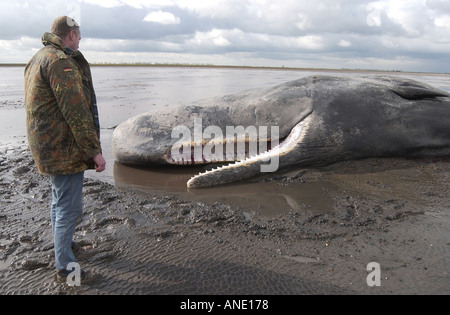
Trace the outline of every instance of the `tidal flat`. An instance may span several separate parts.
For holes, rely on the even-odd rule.
[[[0,294],[214,294],[292,295],[306,294],[450,294],[450,159],[372,159],[339,163],[322,168],[292,169],[241,183],[192,192],[186,190],[186,181],[202,168],[165,169],[128,167],[114,163],[110,146],[112,130],[125,119],[155,108],[175,106],[205,98],[235,93],[247,89],[274,85],[313,74],[355,75],[351,72],[250,69],[152,67],[93,67],[94,84],[97,92],[102,129],[102,144],[109,170],[101,174],[86,172],[84,191],[85,209],[74,236],[79,246],[77,256],[82,268],[99,275],[96,282],[76,288],[54,282],[54,257],[49,212],[51,196],[49,178],[37,173],[26,143],[23,91],[23,67],[0,67]],[[450,75],[387,73],[368,73],[368,75],[396,75],[421,81],[450,92]],[[377,262],[381,269],[381,284],[374,287],[368,285],[368,264]]]

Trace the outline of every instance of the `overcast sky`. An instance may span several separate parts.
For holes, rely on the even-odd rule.
[[[80,22],[82,31],[82,40],[80,48],[90,62],[122,62],[177,63],[229,65],[367,69],[436,72],[450,72],[450,0],[266,0],[115,0],[109,1],[95,0],[63,1],[41,0],[0,0],[0,63],[26,63],[41,46],[40,37],[48,30],[55,17],[62,15],[70,15]]]

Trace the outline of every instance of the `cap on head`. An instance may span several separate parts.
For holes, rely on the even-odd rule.
[[[79,32],[79,25],[75,20],[70,17],[66,16],[61,16],[57,18],[56,18],[51,27],[50,32],[55,35],[56,35],[61,38],[65,38],[72,30],[78,32]]]

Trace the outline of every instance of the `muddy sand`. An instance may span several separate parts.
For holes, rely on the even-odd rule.
[[[176,194],[152,194],[131,188],[117,186],[91,179],[85,179],[84,192],[85,210],[74,237],[81,248],[76,254],[82,268],[96,274],[98,280],[88,285],[72,287],[54,282],[54,261],[49,209],[51,195],[49,179],[37,173],[27,148],[23,146],[2,148],[0,159],[0,294],[220,294],[292,295],[303,294],[450,294],[450,181],[450,164],[448,159],[411,160],[407,159],[374,159],[340,163],[320,169],[293,169],[274,175],[252,180],[262,185],[275,185],[285,190],[316,187],[328,201],[320,203],[305,198],[303,202],[286,197],[290,210],[268,214],[250,206],[244,208],[224,202],[206,202],[186,199]],[[367,280],[371,271],[366,269],[370,262],[377,262],[381,269],[381,286],[369,287]]]

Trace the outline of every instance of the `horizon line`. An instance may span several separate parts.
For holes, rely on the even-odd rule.
[[[89,65],[95,67],[169,67],[192,68],[217,68],[240,69],[270,70],[281,70],[304,71],[314,71],[337,72],[363,72],[386,73],[422,74],[427,74],[450,75],[448,72],[443,73],[435,72],[408,71],[398,70],[382,70],[370,69],[332,68],[308,68],[302,67],[270,66],[255,66],[233,65],[196,64],[182,63],[157,63],[135,62],[113,63],[102,63],[94,62]],[[25,67],[28,63],[0,63],[0,67]]]

